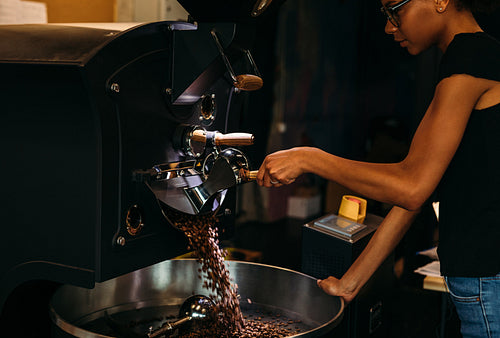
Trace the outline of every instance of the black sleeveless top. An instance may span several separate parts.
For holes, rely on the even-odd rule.
[[[441,273],[446,276],[477,277],[493,276],[500,272],[500,104],[481,110],[473,110],[460,145],[440,183],[436,193],[440,202],[439,223],[439,243],[438,252],[441,263]],[[500,43],[485,33],[459,33],[450,44],[442,58],[440,68],[439,81],[454,74],[467,74],[475,77],[500,81]]]

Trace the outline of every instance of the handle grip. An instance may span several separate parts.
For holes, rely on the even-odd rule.
[[[243,146],[252,145],[254,142],[254,135],[247,133],[235,133],[223,134],[216,131],[215,138],[215,145],[219,146],[222,145]],[[192,136],[190,140],[205,143],[206,141],[206,134],[204,130],[194,130]]]
[[[235,133],[223,134],[217,133],[215,137],[215,144],[218,145],[232,145],[239,146],[252,145],[254,142],[254,137],[252,134],[246,133]]]
[[[257,177],[258,171],[258,170],[251,171],[246,169],[240,169],[239,175],[240,173],[240,178],[245,182],[255,181]]]
[[[258,90],[258,89],[262,88],[263,84],[263,80],[259,76],[248,74],[241,74],[243,75],[238,75],[235,77],[236,81],[233,84],[235,87],[241,90],[250,91]]]

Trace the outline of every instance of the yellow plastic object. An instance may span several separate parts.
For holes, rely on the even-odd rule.
[[[358,197],[350,195],[343,195],[342,199],[338,214],[342,217],[349,219],[358,223],[363,223],[366,216],[366,212],[367,202],[365,199]]]

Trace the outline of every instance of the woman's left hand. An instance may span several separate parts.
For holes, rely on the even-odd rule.
[[[317,285],[326,293],[333,296],[337,296],[342,297],[347,304],[351,302],[354,298],[357,295],[351,291],[346,289],[344,285],[343,286],[342,281],[332,276],[331,276],[326,279],[321,280],[317,279]]]
[[[268,155],[263,162],[259,170],[257,177],[257,181],[259,185],[267,187],[278,187],[293,183],[297,177],[304,173],[304,166],[306,159],[304,155],[304,148],[291,148],[293,149],[279,151]]]

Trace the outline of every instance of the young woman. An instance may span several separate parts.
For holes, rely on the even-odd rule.
[[[268,187],[292,183],[301,174],[309,172],[337,182],[369,198],[394,205],[364,251],[340,280],[333,277],[318,281],[318,285],[328,294],[341,296],[349,303],[374,272],[395,247],[410,226],[420,207],[436,189],[440,205],[440,239],[438,251],[442,270],[461,321],[461,330],[464,337],[500,337],[500,222],[498,214],[500,203],[500,43],[481,30],[472,13],[498,4],[499,0],[382,0],[382,10],[387,17],[385,32],[414,56],[434,45],[444,52],[440,67],[439,80],[432,100],[414,136],[408,155],[401,163],[379,164],[354,161],[334,156],[316,148],[302,147],[277,152],[267,156],[260,168],[257,179],[259,184]]]

